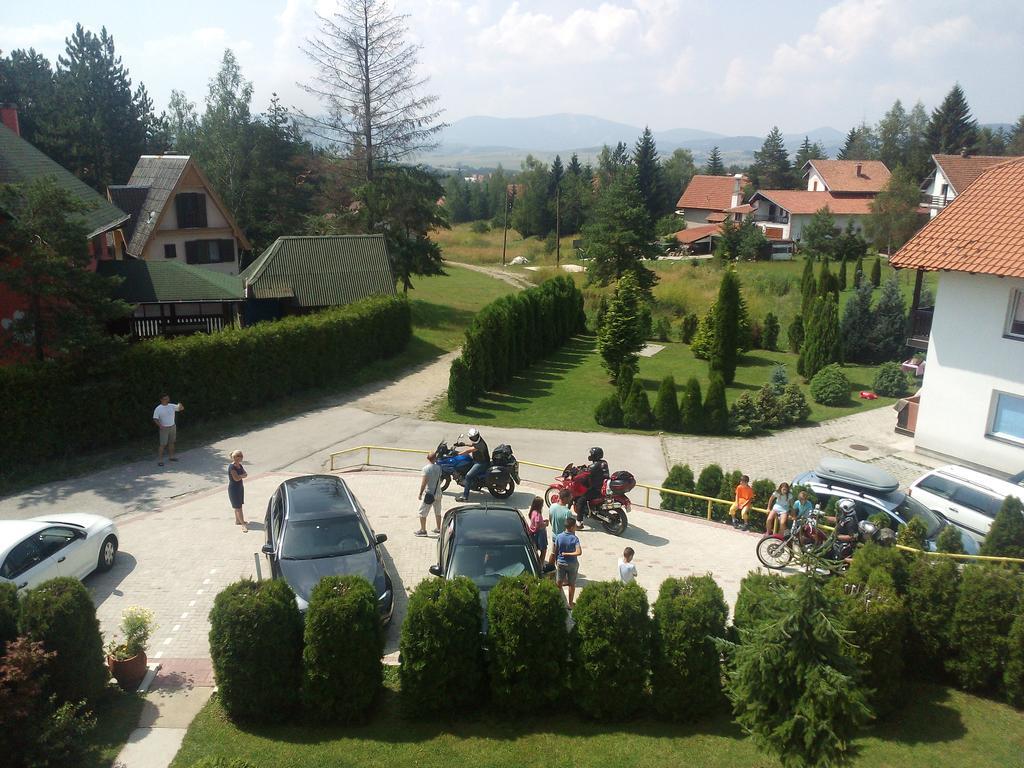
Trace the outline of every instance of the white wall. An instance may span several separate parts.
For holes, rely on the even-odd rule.
[[[688,208],[684,210],[683,217],[687,223],[687,227],[690,228],[697,226],[704,226],[708,225],[707,217],[712,211],[705,209],[700,209]]]
[[[1024,448],[986,436],[994,390],[1024,396],[1024,341],[1003,338],[1012,291],[1024,289],[1024,280],[951,272],[940,275],[915,440],[918,447],[1001,472],[1014,473],[1024,469]]]
[[[812,166],[808,175],[808,181],[806,189],[809,191],[825,191],[828,189],[823,179]]]
[[[943,197],[943,186],[948,185],[948,181],[942,172],[941,168],[937,167],[932,182],[926,193],[931,196],[939,198]],[[950,184],[945,194],[947,204],[952,201],[957,194]],[[930,210],[930,218],[934,218],[943,208],[933,207]]]
[[[176,261],[186,264],[185,241],[204,240],[231,239],[234,243],[235,237],[226,219],[204,187],[182,187],[177,192],[182,193],[196,192],[206,195],[207,227],[202,229],[178,229],[177,216],[174,196],[170,197],[152,238],[142,257],[148,260],[164,260],[164,245],[173,243],[176,247]],[[238,246],[235,241],[234,250],[234,261],[196,265],[205,268],[233,275],[239,273]]]

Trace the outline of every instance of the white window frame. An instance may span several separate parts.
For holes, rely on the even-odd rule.
[[[997,440],[1024,447],[1024,433],[1017,435],[996,430],[996,424],[1000,410],[1000,405],[1002,398],[1007,398],[1019,401],[1024,408],[1024,395],[1016,393],[993,390],[986,436]]]
[[[1006,322],[1004,330],[1004,338],[1024,341],[1024,328],[1018,331],[1013,330],[1014,321],[1024,326],[1024,290],[1020,289],[1013,289],[1010,295],[1010,299]]]

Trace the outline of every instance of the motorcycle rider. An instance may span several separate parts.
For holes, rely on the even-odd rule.
[[[603,449],[599,447],[592,447],[589,452],[588,457],[589,464],[587,468],[588,474],[588,490],[576,500],[575,509],[576,516],[580,524],[586,516],[590,501],[601,497],[604,483],[610,476],[608,464],[604,457]]]
[[[471,443],[461,447],[458,454],[470,454],[474,463],[465,476],[464,489],[461,496],[455,499],[460,502],[467,502],[469,493],[473,486],[475,478],[485,472],[490,464],[490,454],[487,444],[476,428],[470,428],[466,434]]]
[[[848,560],[852,557],[854,549],[858,540],[858,521],[855,501],[845,498],[839,500],[836,505],[837,516],[826,518],[836,525],[836,544],[834,550],[835,560]]]

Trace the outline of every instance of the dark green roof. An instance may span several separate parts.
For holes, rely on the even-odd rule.
[[[89,207],[81,216],[89,230],[89,237],[108,231],[128,219],[128,215],[67,170],[5,126],[0,125],[0,183],[15,184],[27,184],[44,177],[51,177],[55,184]]]
[[[115,291],[116,297],[132,304],[196,302],[244,301],[244,283],[239,277],[225,274],[207,268],[191,266],[174,261],[131,260],[100,261],[97,268],[98,274],[109,277],[114,276],[124,279]]]
[[[344,305],[372,295],[395,293],[395,284],[385,241],[382,235],[280,237],[238,276],[243,279],[252,298],[277,298],[294,297],[298,305],[304,307],[318,307]]]

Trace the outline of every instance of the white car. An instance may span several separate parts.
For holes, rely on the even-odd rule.
[[[1014,484],[965,467],[948,465],[929,472],[917,479],[909,488],[913,498],[936,510],[959,527],[983,537],[987,534],[995,517],[1007,496],[1014,495],[1024,499],[1024,488]]]
[[[113,520],[96,515],[77,513],[51,515],[24,520],[0,521],[0,579],[14,584],[19,591],[32,588],[43,582],[56,577],[65,576],[82,579],[95,570],[107,571],[114,565],[118,548],[118,532]]]

